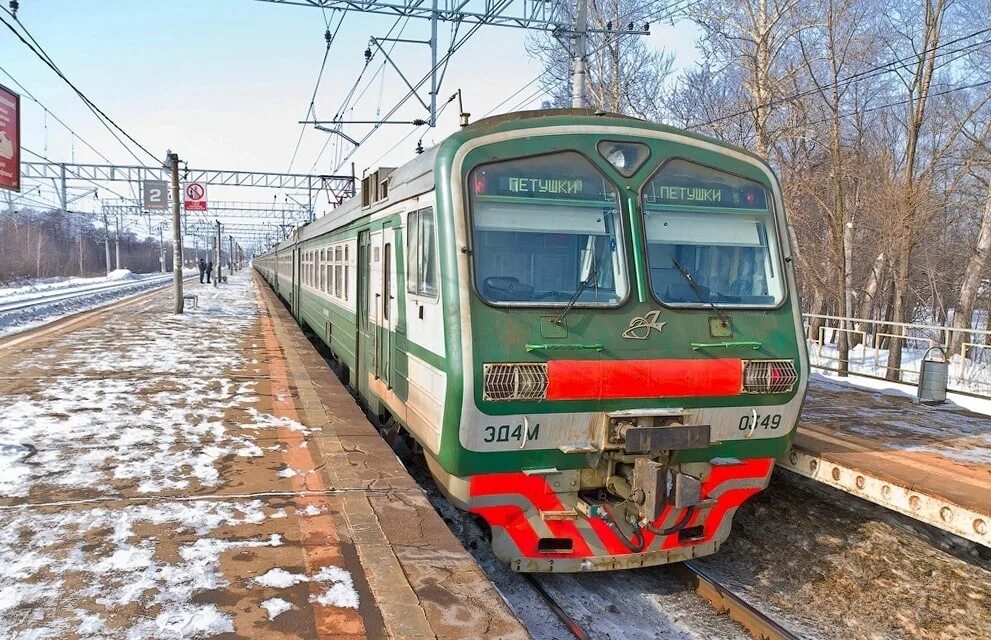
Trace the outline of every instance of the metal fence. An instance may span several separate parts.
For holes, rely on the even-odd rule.
[[[991,398],[991,331],[976,329],[958,329],[942,325],[919,323],[906,323],[816,314],[803,314],[805,336],[808,342],[812,368],[838,372],[840,365],[837,344],[840,333],[849,335],[849,343],[858,345],[850,350],[848,361],[850,373],[877,378],[885,378],[892,339],[901,338],[901,366],[897,369],[900,383],[918,385],[921,361],[930,349],[940,348],[950,362],[949,390]],[[955,337],[961,337],[960,347],[952,354],[948,351]],[[941,357],[941,353],[930,356]]]

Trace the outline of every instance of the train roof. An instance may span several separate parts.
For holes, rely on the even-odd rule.
[[[710,137],[626,115],[587,109],[542,109],[506,113],[481,119],[460,129],[412,160],[388,173],[388,196],[364,207],[360,190],[351,198],[327,214],[296,229],[290,239],[289,244],[321,235],[388,207],[396,202],[433,190],[435,186],[434,169],[437,155],[449,147],[458,147],[467,140],[499,131],[545,126],[552,124],[615,124],[673,133],[709,142],[750,156],[762,162],[767,162],[751,151]],[[286,240],[272,248],[280,248]]]

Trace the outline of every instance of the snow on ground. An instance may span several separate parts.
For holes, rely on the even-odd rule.
[[[0,304],[29,300],[42,294],[81,292],[79,296],[0,313],[0,337],[6,336],[49,323],[68,315],[92,309],[170,282],[160,274],[133,274],[125,269],[113,271],[110,276],[95,278],[71,278],[53,282],[49,281],[14,287],[0,288]],[[130,286],[101,291],[100,287],[110,282],[131,282]],[[91,293],[81,294],[88,289],[94,289]]]
[[[987,362],[988,354],[984,348],[975,350],[974,358],[962,359],[959,353],[951,355],[948,376],[948,389],[983,395],[991,399],[991,363]],[[871,348],[862,344],[850,350],[849,359],[850,372],[881,378],[885,376],[890,350]],[[928,343],[922,348],[918,342],[907,343],[902,352],[902,380],[914,389],[918,381],[921,364],[927,353]],[[821,346],[815,343],[809,343],[809,353],[811,366],[815,368],[836,370],[839,364],[838,350],[834,344],[825,344]],[[939,352],[933,352],[931,359],[941,359]]]
[[[262,602],[261,606],[265,609],[268,614],[269,620],[274,620],[279,615],[293,608],[292,604],[280,598],[272,598]]]
[[[902,384],[899,389],[881,381],[852,376],[848,379],[840,379],[813,374],[802,415],[803,421],[812,426],[819,422],[841,432],[861,436],[894,449],[935,453],[958,462],[991,465],[991,421],[984,415],[970,412],[951,402],[941,405],[919,405],[909,395],[911,389]],[[974,405],[991,403],[991,401],[959,396],[959,401]],[[862,382],[869,383],[874,387],[852,392],[849,385],[857,385]]]
[[[277,537],[229,541],[205,536],[223,525],[258,524],[264,520],[261,501],[232,503],[206,500],[129,506],[117,509],[38,509],[19,507],[5,509],[0,534],[0,616],[13,626],[32,623],[30,638],[63,638],[84,624],[90,631],[82,637],[99,637],[118,632],[105,625],[110,617],[77,608],[73,615],[50,619],[44,608],[54,602],[91,601],[111,614],[115,609],[132,606],[160,612],[153,617],[143,618],[127,631],[130,638],[179,638],[198,637],[233,630],[231,619],[211,604],[195,603],[193,595],[225,584],[218,571],[220,555],[226,550],[282,545]],[[173,561],[161,560],[163,542],[157,537],[135,533],[151,525],[166,527],[171,536],[191,534],[195,541],[180,545]]]
[[[49,292],[57,290],[65,290],[85,286],[129,279],[138,279],[160,274],[133,274],[129,269],[117,269],[110,272],[107,276],[91,277],[61,277],[33,279],[20,282],[16,285],[0,286],[0,300],[9,301],[30,294],[40,292]]]
[[[312,576],[299,573],[294,573],[281,568],[274,568],[252,580],[256,583],[263,586],[282,589],[290,588],[300,583],[315,583],[324,588],[322,593],[310,596],[310,602],[328,606],[357,609],[359,604],[359,595],[354,587],[352,575],[347,570],[334,566],[325,566]]]
[[[77,331],[46,349],[16,357],[17,376],[0,396],[0,621],[0,638],[199,638],[234,631],[234,619],[213,601],[215,590],[233,587],[263,589],[249,580],[230,585],[221,568],[221,559],[285,545],[282,537],[271,532],[266,515],[286,515],[258,500],[222,496],[227,481],[220,471],[233,460],[262,457],[261,441],[272,438],[272,428],[303,429],[302,425],[257,411],[256,379],[245,373],[250,365],[244,346],[260,311],[247,273],[220,288],[197,287],[199,307],[177,317],[163,309],[147,310]],[[349,573],[308,577],[322,587],[312,592],[316,601],[342,607],[357,607],[357,597]],[[287,610],[285,600],[266,600],[271,618]],[[134,330],[121,332],[120,326],[129,322]]]

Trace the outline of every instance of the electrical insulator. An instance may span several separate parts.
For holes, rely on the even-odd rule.
[[[428,123],[426,122],[428,121],[421,119],[414,119],[411,123],[415,126],[422,126]]]
[[[612,23],[611,21],[607,21],[606,28],[607,30],[611,31],[612,29]]]
[[[19,2],[16,0],[10,0],[9,5],[12,16],[16,18],[16,14],[19,7]]]
[[[325,40],[329,48],[332,40],[332,35],[328,28],[324,33]]]
[[[372,52],[370,48],[366,48],[365,52],[364,53],[366,63],[371,61],[372,56]]]
[[[417,155],[421,154],[424,152],[424,148],[422,144],[422,139],[418,141],[415,151]]]

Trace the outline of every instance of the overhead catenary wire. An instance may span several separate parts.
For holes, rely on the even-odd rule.
[[[356,102],[360,100],[373,84],[379,73],[383,73],[387,62],[383,61],[378,70],[369,78],[368,82],[356,97],[353,96],[357,90],[366,71],[374,57],[374,50],[370,56],[366,57],[365,63],[357,78],[334,115],[333,120],[340,120],[347,111],[352,99]],[[310,171],[312,173],[322,158],[328,147],[332,142],[336,145],[340,144],[341,136],[328,136],[311,166]],[[399,16],[388,31],[385,38],[390,38],[394,29],[399,25],[403,18]],[[400,38],[410,21],[408,15],[396,36]],[[390,56],[398,42],[392,41],[388,52]],[[334,131],[340,132],[343,128],[342,123],[334,126]],[[340,167],[339,156],[335,160],[335,165]],[[339,145],[334,148],[340,149]]]
[[[326,44],[323,56],[308,108],[302,120],[306,120],[312,117],[316,118],[315,107],[316,96],[319,90],[331,48],[332,44],[335,40],[343,22],[347,15],[347,8],[342,13],[342,14],[333,33],[330,32],[330,22],[326,17],[326,11],[324,11],[325,20],[327,28],[325,32],[326,38]],[[291,173],[292,169],[303,139],[307,126],[305,123],[301,126],[301,130],[286,173]]]
[[[121,134],[156,162],[160,162],[159,158],[138,141],[111,118],[99,107],[64,74],[38,43],[37,48],[16,28],[1,15],[0,20],[14,35],[23,44],[68,85],[95,115],[128,152],[140,163],[140,160],[131,148],[127,146],[114,130]],[[15,18],[11,12],[4,7],[0,7],[6,13],[11,16],[29,38],[37,45],[37,42],[26,27]]]
[[[72,135],[81,142],[103,160],[110,164],[114,164],[108,157],[97,149],[70,126],[35,96],[7,70],[2,66],[0,66],[0,73],[3,73],[21,92],[24,95],[37,104],[48,114],[66,129]]]

